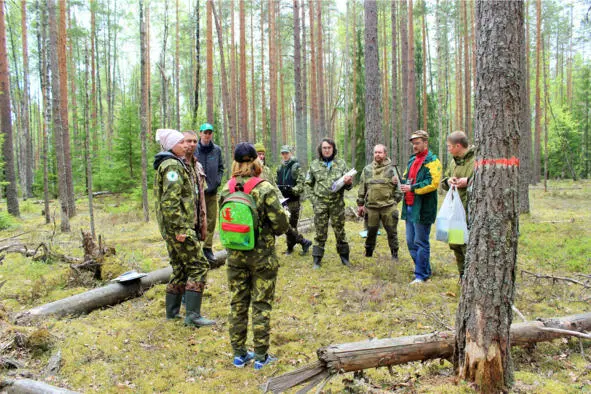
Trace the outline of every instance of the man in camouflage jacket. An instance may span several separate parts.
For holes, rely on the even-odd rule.
[[[447,148],[453,159],[450,163],[445,175],[441,182],[442,189],[446,191],[456,186],[466,213],[466,217],[468,220],[468,206],[469,190],[473,179],[475,156],[474,147],[469,145],[466,134],[462,131],[454,131],[447,137]],[[466,244],[449,244],[450,248],[454,253],[460,277],[464,274],[466,250]]]
[[[270,332],[270,319],[279,264],[275,248],[275,237],[285,233],[289,227],[287,215],[280,203],[279,190],[268,182],[263,181],[253,188],[250,194],[256,203],[259,228],[254,249],[248,251],[228,249],[227,274],[231,296],[231,310],[229,318],[229,331],[231,344],[234,352],[234,365],[240,367],[255,357],[255,368],[271,361],[268,355]],[[253,176],[261,176],[262,164],[257,158],[257,153],[253,145],[246,143],[239,143],[235,149],[232,177],[236,178],[237,185],[243,185]],[[248,313],[252,305],[252,322],[254,354],[247,351],[246,344],[248,325]],[[227,183],[221,191],[219,206],[223,205],[225,198],[231,194]]]
[[[379,223],[381,222],[387,234],[392,260],[397,261],[399,246],[397,233],[398,215],[397,205],[403,196],[396,183],[396,175],[394,167],[391,161],[387,156],[385,145],[378,144],[374,148],[374,161],[365,167],[361,175],[357,201],[359,216],[368,215],[368,231],[365,246],[366,251],[365,256],[371,257],[375,248]]]
[[[281,147],[281,154],[283,159],[281,164],[277,170],[277,176],[276,176],[278,187],[286,201],[284,203],[290,213],[290,228],[286,234],[287,242],[287,247],[286,254],[290,255],[293,251],[294,246],[299,243],[302,247],[302,255],[306,254],[313,243],[302,236],[297,230],[300,212],[300,197],[303,195],[305,178],[303,171],[300,166],[298,161],[292,155],[290,147],[287,144]]]
[[[156,199],[155,208],[161,234],[165,241],[173,270],[173,273],[166,290],[166,315],[169,320],[178,317],[183,293],[185,293],[187,313],[185,319],[185,324],[191,326],[203,326],[215,324],[201,315],[201,303],[209,264],[203,255],[201,243],[198,239],[196,232],[197,217],[196,202],[198,191],[192,180],[190,171],[183,160],[187,150],[187,144],[182,134],[176,130],[161,129],[156,133],[163,150],[155,156],[154,164],[155,174],[154,191]]]
[[[314,223],[316,231],[312,255],[313,259],[314,269],[320,268],[327,238],[329,218],[335,234],[337,251],[340,256],[342,264],[350,267],[349,256],[350,250],[345,231],[345,214],[344,191],[352,189],[352,177],[346,176],[344,180],[345,186],[336,192],[332,192],[332,184],[347,173],[348,169],[344,160],[335,157],[337,153],[336,144],[332,139],[324,138],[318,148],[318,159],[312,161],[305,181],[306,191],[311,200],[314,211]]]

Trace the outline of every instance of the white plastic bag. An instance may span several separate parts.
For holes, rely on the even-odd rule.
[[[456,187],[451,187],[447,194],[443,203],[438,213],[436,220],[436,240],[452,244],[467,244],[469,235],[466,220],[466,214]]]

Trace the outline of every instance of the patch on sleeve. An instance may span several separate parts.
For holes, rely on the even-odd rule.
[[[166,177],[168,181],[172,182],[176,182],[179,178],[179,174],[175,171],[174,170],[172,171],[167,172]]]

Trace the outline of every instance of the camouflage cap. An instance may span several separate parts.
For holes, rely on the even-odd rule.
[[[422,130],[418,130],[414,132],[409,139],[409,141],[412,141],[413,139],[420,138],[424,140],[428,140],[429,139],[429,135],[426,131]]]
[[[287,153],[291,152],[291,149],[289,145],[283,145],[281,148],[280,153]]]

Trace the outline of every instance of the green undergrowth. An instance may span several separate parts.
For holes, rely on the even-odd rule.
[[[21,311],[102,285],[98,282],[79,284],[67,263],[37,261],[12,253],[7,254],[0,268],[0,318],[0,344],[13,339],[19,329],[27,339],[41,329],[41,345],[26,339],[5,349],[0,356],[17,357],[32,377],[82,392],[130,393],[147,392],[178,393],[182,392],[255,393],[268,378],[288,372],[315,361],[317,349],[331,344],[445,331],[453,327],[460,289],[455,261],[447,245],[432,240],[433,279],[421,287],[409,287],[413,269],[404,241],[404,222],[399,222],[400,263],[390,262],[385,234],[380,236],[374,258],[363,258],[362,222],[348,221],[347,230],[351,245],[352,270],[346,269],[340,263],[331,229],[322,270],[311,270],[311,256],[299,256],[299,245],[289,258],[281,253],[285,250],[285,237],[278,238],[277,247],[281,263],[272,318],[271,351],[280,361],[256,373],[252,366],[237,370],[231,364],[232,354],[228,336],[229,293],[224,268],[210,271],[203,307],[206,316],[219,322],[214,328],[189,329],[180,321],[165,321],[164,316],[165,285],[157,285],[135,299],[84,316],[42,321],[35,329],[12,326],[9,317]],[[521,271],[580,279],[577,274],[590,274],[591,238],[591,182],[551,182],[549,192],[537,186],[530,191],[531,213],[521,216],[515,306],[529,319],[567,315],[588,311],[590,292],[575,284],[531,277]],[[114,247],[117,253],[103,268],[103,277],[107,280],[131,268],[146,272],[168,266],[166,250],[154,220],[144,224],[142,211],[136,200],[116,195],[95,198],[96,229],[106,245]],[[519,393],[591,392],[591,341],[583,341],[584,356],[577,339],[562,339],[528,348],[514,348],[515,384],[511,391]],[[323,392],[346,392],[471,393],[473,388],[455,378],[452,364],[445,360],[431,360],[421,363],[409,363],[393,367],[367,370],[359,376],[349,374],[337,375],[323,388]],[[72,219],[72,233],[60,235],[58,226],[44,224],[40,205],[29,202],[14,227],[0,232],[1,239],[27,232],[14,240],[33,246],[44,241],[69,256],[82,257],[80,230],[89,228],[86,199],[78,201],[78,215]],[[56,376],[43,378],[42,371],[58,349],[62,356],[61,370]],[[311,218],[313,214],[309,202],[304,202],[301,218]],[[347,206],[355,207],[355,191],[347,192]],[[0,369],[2,375],[12,375],[14,371]]]

